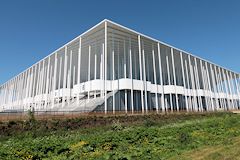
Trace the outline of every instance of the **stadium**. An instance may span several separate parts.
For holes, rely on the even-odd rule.
[[[240,80],[240,74],[193,55],[187,52],[152,38],[125,27],[109,20],[104,20],[98,24],[74,39],[0,86],[0,112],[15,111],[25,111],[32,109],[39,111],[68,111],[95,112],[114,113],[119,111],[129,113],[139,112],[144,113],[151,111],[159,113],[179,111],[192,112],[214,111],[227,110],[238,110],[240,107],[240,90],[239,92]]]

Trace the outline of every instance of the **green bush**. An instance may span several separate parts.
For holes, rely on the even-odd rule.
[[[192,143],[192,139],[191,135],[187,132],[185,131],[181,131],[178,136],[178,141],[179,139],[180,144],[184,145],[188,145],[188,144]]]
[[[123,129],[123,127],[121,123],[120,124],[119,120],[113,120],[111,127],[113,131],[119,131]]]
[[[144,120],[144,126],[147,127],[151,127],[157,124],[156,122],[149,118],[148,118]]]

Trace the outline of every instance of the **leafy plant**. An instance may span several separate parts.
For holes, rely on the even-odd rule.
[[[111,126],[112,130],[117,131],[119,131],[123,129],[123,127],[121,123],[120,124],[119,120],[113,120],[112,125]]]

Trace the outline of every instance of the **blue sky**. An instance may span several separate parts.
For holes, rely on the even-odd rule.
[[[0,85],[38,61],[102,20],[106,18],[142,33],[162,41],[206,59],[237,72],[240,70],[240,1],[238,0],[174,0],[99,0],[37,0],[0,0]]]

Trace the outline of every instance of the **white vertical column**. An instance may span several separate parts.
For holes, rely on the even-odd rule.
[[[33,100],[32,96],[33,98],[32,91],[33,86],[34,74],[34,66],[30,68],[30,74],[31,72],[30,77],[30,86],[29,91],[30,89],[29,94],[30,99],[31,97],[30,102],[30,104],[31,108],[33,104]]]
[[[38,95],[39,95],[40,81],[40,72],[41,62],[40,62],[36,65],[38,65],[37,80],[36,84],[37,82],[36,86],[37,84],[36,89],[36,96],[39,97]],[[37,103],[39,101],[38,97],[37,99]]]
[[[224,73],[225,83],[227,85],[225,85],[227,89],[227,94],[228,94],[227,98],[229,103],[229,106],[228,106],[231,111],[233,108],[233,106],[231,100],[231,94],[229,84],[227,73],[226,69]]]
[[[65,51],[64,55],[65,53],[64,64],[64,70],[63,81],[62,96],[62,107],[66,106],[65,105],[65,96],[66,92],[65,94],[66,90],[66,86],[67,74],[67,56],[68,58],[67,53],[67,46],[65,46]]]
[[[59,68],[59,72],[58,85],[58,105],[60,102],[60,91],[61,87],[60,89],[61,85],[61,81],[62,67],[62,57],[60,57],[60,62],[59,66],[60,64]]]
[[[26,72],[26,82],[25,95],[25,107],[26,105],[27,109],[29,109],[28,106],[29,108],[28,103],[28,99],[29,101],[28,97],[29,85],[29,68]]]
[[[19,75],[20,77],[20,83],[19,96],[19,106],[22,107],[23,107],[22,101],[23,91],[23,73]],[[6,86],[5,88],[5,99],[6,97]],[[4,101],[5,101],[5,100],[4,99]]]
[[[162,111],[164,114],[165,110],[164,95],[164,89],[163,78],[162,73],[163,75],[162,70],[161,62],[161,58],[160,54],[161,56],[160,49],[160,45],[158,42],[158,52],[159,66],[160,81],[161,85],[161,99]]]
[[[32,75],[33,73],[32,78],[33,76],[32,81],[32,86],[31,90],[32,100],[32,108],[34,108],[35,102],[35,92],[34,94],[35,90],[36,74],[36,65],[34,65],[32,69]]]
[[[41,77],[40,90],[41,100],[40,105],[42,110],[43,96],[43,92],[44,82],[44,78],[45,64],[45,60],[43,60],[43,65],[41,73]]]
[[[142,67],[141,52],[141,38],[139,34],[138,36],[138,40],[139,54],[139,60],[140,74],[140,81],[142,81],[141,92],[141,99],[142,113],[144,113],[144,105],[143,92],[144,84],[142,76]]]
[[[197,108],[198,104],[197,106],[196,93],[195,82],[193,74],[193,69],[190,58],[190,55],[188,55],[189,65],[190,73],[190,77],[192,86],[192,90],[191,88],[194,103],[193,106],[194,111],[197,111]]]
[[[100,60],[101,58],[100,63],[100,78],[102,83],[101,92],[101,96],[103,99],[104,95],[105,82],[104,79],[104,42],[102,45],[102,51],[101,56]]]
[[[237,77],[235,73],[234,72],[234,76],[236,88],[238,100],[238,106],[240,106],[240,96],[239,87],[237,81]]]
[[[123,42],[124,44],[123,43],[124,57],[124,77],[126,80],[127,76],[126,73],[127,75],[126,71],[127,73],[126,69],[127,71],[126,64],[126,49],[125,38]],[[125,88],[124,93],[124,97],[125,95],[124,101],[125,99],[124,103],[125,109],[125,113],[127,113],[127,91]]]
[[[198,98],[199,105],[198,103],[199,106],[197,107],[201,109],[198,110],[203,111],[202,100],[199,92],[200,88],[200,80],[198,70],[197,58],[195,57],[194,56],[195,65],[195,69],[194,67],[195,71],[196,83],[196,90]]]
[[[209,69],[207,65],[207,62],[205,62],[206,71],[208,84],[208,88],[210,93],[210,97],[211,107],[211,111],[214,111],[214,107],[212,95],[212,91],[211,87],[212,89],[211,85],[209,73]]]
[[[47,96],[47,102],[48,104],[46,110],[49,109],[50,109],[50,99],[51,101],[50,97],[51,91],[53,84],[53,75],[52,77],[53,71],[53,67],[51,64],[50,69],[49,82],[48,92],[46,93],[48,93]]]
[[[115,57],[114,49],[114,45],[113,43],[112,54],[112,69],[113,67],[112,72],[112,80],[113,84],[112,82],[113,92],[114,92],[113,95],[113,114],[115,114],[115,82],[114,84],[115,80],[115,61],[114,57]],[[114,42],[115,41],[111,42],[114,43]]]
[[[219,68],[221,67],[218,68],[220,77],[222,91],[224,94],[224,100],[223,101],[224,105],[224,109],[227,110],[228,106],[227,108],[226,100],[227,96],[226,97],[227,93],[226,95],[226,89],[224,88],[225,82],[222,69]]]
[[[80,94],[80,80],[81,76],[80,78],[81,72],[80,74],[81,64],[81,46],[82,48],[81,39],[82,39],[80,36],[79,42],[78,57],[78,77],[77,82],[78,86],[77,95],[77,104],[79,104],[79,99],[80,97],[79,98]]]
[[[97,54],[95,51],[94,60],[94,80],[98,79],[97,78]],[[95,89],[94,98],[96,98],[96,91]]]
[[[73,88],[75,84],[76,72],[76,68],[74,64],[73,69],[73,78],[71,83],[73,84]],[[72,95],[73,98],[76,98],[74,97],[76,96]]]
[[[181,64],[182,71],[183,83],[184,91],[185,103],[187,112],[189,112],[188,102],[187,97],[186,88],[187,90],[185,79],[186,81],[185,76],[183,64],[182,52],[180,52],[180,56]]]
[[[191,101],[191,92],[190,89],[191,91],[190,87],[189,76],[188,72],[189,74],[187,66],[187,60],[185,60],[185,64],[186,74],[187,83],[188,89],[187,87],[188,101],[187,99],[188,103],[188,108],[191,112],[192,110],[192,106],[193,108]]]
[[[229,96],[230,96],[228,92],[227,82],[226,77],[224,71],[225,70],[221,68],[223,76],[224,83],[225,85],[224,86],[225,90],[225,94],[226,96],[225,97],[227,101],[226,109],[227,108],[229,110],[231,110],[231,105],[229,100]]]
[[[213,84],[213,88],[215,100],[215,105],[217,106],[215,106],[218,111],[219,107],[218,103],[219,105],[218,100],[217,92],[216,85],[215,76],[214,72],[212,68],[212,64],[210,64],[210,71],[212,79]]]
[[[177,111],[179,111],[178,95],[176,92],[176,80],[175,65],[174,56],[173,52],[173,48],[171,48],[171,52],[172,62],[173,73],[174,83],[175,97],[177,107]]]
[[[104,90],[105,94],[104,92],[105,96],[105,107],[104,111],[105,109],[105,115],[107,112],[107,21],[105,21],[105,37],[104,52],[105,65],[104,63],[105,66],[104,69],[105,76],[104,81],[105,81]]]
[[[57,81],[57,71],[58,59],[57,55],[58,57],[58,52],[55,53],[54,68],[54,74],[53,83],[52,90],[51,101],[52,107],[50,108],[53,108],[55,104],[55,93]]]
[[[231,106],[233,110],[234,108],[234,104],[232,96],[233,95],[231,86],[230,82],[231,84],[230,79],[228,73],[228,71],[226,71],[226,75],[229,89],[229,93],[230,97],[229,97],[231,100]]]
[[[27,106],[29,109],[30,105],[30,92],[31,78],[31,69],[32,68],[28,69],[27,74],[27,83],[26,96]]]
[[[132,69],[133,71],[132,66],[132,50],[131,41],[131,37],[129,40],[129,49],[130,63],[130,71],[131,85],[131,105],[132,115],[134,112],[134,103],[133,105],[134,100],[133,97],[134,99],[133,92],[133,73]]]
[[[144,95],[145,101],[145,112],[148,113],[148,109],[147,98],[148,94],[147,96],[147,87],[146,74],[146,70],[145,66],[146,68],[145,61],[145,56],[144,47],[142,51],[143,57],[143,71],[144,85],[145,97]]]
[[[45,96],[45,107],[44,105],[45,111],[47,109],[48,97],[47,99],[48,95],[49,83],[49,78],[50,64],[50,57],[48,57],[48,64],[47,69],[46,82]]]
[[[88,56],[89,54],[88,63],[88,82],[90,85],[90,81],[91,67],[91,45],[89,45],[88,49],[89,53]],[[88,102],[90,98],[90,90],[91,88],[89,84],[88,93]]]
[[[70,60],[69,75],[69,83],[68,88],[69,94],[67,98],[68,105],[70,103],[70,99],[72,98],[71,92],[72,92],[71,84],[72,80],[72,65],[73,67],[72,62],[72,49],[70,52]]]
[[[214,65],[214,69],[216,76],[215,74],[216,78],[216,85],[218,93],[218,96],[220,104],[219,109],[221,105],[221,108],[223,106],[220,94],[221,93],[220,84],[219,77],[216,67],[216,65]]]
[[[233,84],[234,80],[234,79],[231,72],[229,72],[230,84],[231,84],[232,92],[232,98],[234,106],[234,109],[237,109],[237,107],[235,95],[236,91],[236,87],[234,87],[234,82]]]
[[[25,107],[29,107],[27,105],[27,96],[28,92],[27,94],[28,88],[28,74],[29,70],[27,70],[23,73],[25,73],[25,84],[24,99]],[[9,83],[9,99],[8,104],[11,98],[11,80]]]
[[[16,104],[19,108],[20,106],[19,107],[20,104],[20,97],[19,99],[20,95],[20,83],[21,83],[20,79],[20,75],[18,75],[17,78],[17,87],[16,100],[17,100]],[[4,89],[4,88],[3,87],[3,89]],[[2,95],[3,97],[3,94]],[[3,102],[3,99],[2,100]]]
[[[236,86],[234,85],[235,83],[234,73],[232,72],[230,75],[231,79],[231,83],[234,91],[232,92],[234,92],[233,95],[235,109],[238,109],[238,103],[237,100],[238,102],[238,97],[236,95],[238,94]]]
[[[168,85],[171,85],[170,76],[170,72],[169,65],[168,54],[166,57],[167,70],[168,78]],[[172,93],[170,93],[170,104],[171,112],[173,112],[173,108],[172,99]],[[167,109],[168,111],[168,108]]]
[[[155,61],[155,57],[154,46],[152,46],[152,52],[153,66],[154,77],[155,89],[155,101],[157,113],[159,113],[158,98],[158,88],[157,83],[156,72],[156,68],[155,63],[156,65]]]
[[[10,80],[9,83],[9,89],[8,100],[8,104],[11,109],[13,109],[11,104],[12,94],[12,80]],[[25,97],[25,99],[26,99],[26,98]]]

